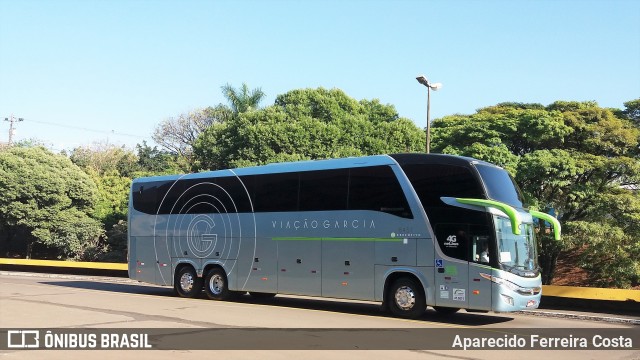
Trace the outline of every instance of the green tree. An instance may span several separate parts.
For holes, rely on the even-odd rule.
[[[102,222],[105,228],[110,228],[119,221],[126,220],[128,212],[128,201],[131,178],[122,176],[115,170],[111,170],[101,175],[99,175],[92,171],[89,172],[97,188],[98,194],[98,198],[96,202],[92,216]]]
[[[278,96],[274,105],[259,110],[243,113],[222,125],[209,128],[203,132],[194,145],[194,153],[202,169],[216,169],[264,164],[273,162],[342,157],[398,152],[415,151],[424,148],[424,133],[409,120],[399,117],[393,106],[380,104],[378,100],[367,100],[357,101],[338,89],[328,90],[320,88],[294,90]]]
[[[243,83],[241,87],[237,89],[228,84],[221,87],[223,94],[228,101],[233,114],[236,115],[258,109],[260,103],[265,96],[264,92],[259,88],[250,90],[247,84]]]
[[[176,155],[164,150],[159,150],[157,146],[151,147],[144,140],[143,143],[136,145],[137,157],[137,163],[140,169],[140,171],[155,174],[166,174],[175,173],[180,171],[180,167],[178,163],[177,155]]]
[[[110,262],[127,262],[127,247],[128,223],[124,220],[120,220],[112,226],[106,233],[108,252],[100,253],[97,258],[99,261]]]
[[[637,243],[640,233],[633,220],[640,216],[636,205],[638,194],[633,192],[640,177],[640,160],[637,152],[640,129],[625,118],[618,117],[613,109],[603,109],[593,102],[574,102],[558,101],[546,107],[536,104],[529,105],[507,103],[478,110],[475,114],[448,116],[433,122],[434,150],[443,152],[471,156],[501,165],[515,175],[531,205],[545,211],[557,214],[565,230],[563,242],[555,242],[540,228],[540,257],[544,283],[551,283],[555,273],[556,262],[563,250],[577,250],[583,268],[588,271],[593,283],[600,285],[625,287],[637,285],[640,275],[639,254]],[[613,199],[627,199],[627,206]],[[612,266],[618,269],[613,277]],[[609,234],[603,238],[603,230]]]
[[[623,115],[628,119],[633,122],[638,126],[640,126],[640,98],[638,99],[632,100],[624,103],[625,107],[625,110],[623,111]]]
[[[140,170],[138,163],[138,159],[133,151],[129,150],[124,147],[119,147],[112,144],[104,143],[95,143],[90,146],[84,146],[73,149],[69,157],[72,162],[82,168],[88,171],[92,171],[99,175],[109,172],[116,171],[122,176],[128,177],[132,177],[134,173]]]
[[[200,134],[206,129],[212,126],[223,124],[234,115],[231,109],[226,105],[220,104],[215,107],[210,107],[203,109],[195,110],[187,114],[182,114],[176,118],[170,118],[163,121],[156,127],[152,136],[153,140],[161,146],[177,157],[176,162],[180,167],[183,172],[195,167],[193,155],[193,144]]]
[[[28,258],[32,256],[35,243],[55,249],[58,257],[71,258],[84,258],[89,251],[100,247],[99,238],[103,231],[100,223],[91,216],[97,197],[96,187],[90,177],[63,155],[56,155],[41,147],[13,147],[0,152],[0,235],[3,253],[21,253]]]

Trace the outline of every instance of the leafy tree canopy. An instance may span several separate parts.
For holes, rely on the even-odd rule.
[[[155,174],[169,174],[181,171],[177,156],[166,150],[160,150],[157,146],[151,147],[144,140],[143,143],[136,145],[137,157],[137,163],[140,171]]]
[[[273,162],[312,159],[318,159],[397,152],[418,151],[424,147],[424,132],[408,119],[400,118],[393,106],[381,104],[378,100],[355,100],[340,90],[319,88],[294,90],[278,96],[274,105],[256,111],[246,112],[225,123],[210,127],[201,134],[193,147],[200,169],[219,169],[264,164]]]
[[[90,216],[97,199],[96,187],[91,178],[64,156],[56,155],[41,147],[13,147],[0,152],[0,232],[0,236],[7,241],[2,241],[6,248],[2,252],[11,252],[24,247],[29,258],[35,243],[46,246],[55,247],[60,250],[60,256],[81,258],[86,250],[94,246],[102,231],[101,223]]]
[[[261,101],[265,97],[265,93],[259,88],[250,90],[247,84],[243,83],[239,90],[228,84],[221,87],[222,93],[229,102],[230,108],[234,115],[251,111],[257,110]]]
[[[138,160],[136,156],[132,151],[125,148],[106,143],[95,143],[90,146],[84,146],[73,149],[69,157],[72,162],[78,166],[86,170],[91,171],[99,175],[115,171],[123,176],[132,177],[135,171],[139,171]]]
[[[624,103],[625,107],[625,110],[623,111],[623,115],[628,119],[635,123],[636,125],[640,126],[640,98],[630,101]]]

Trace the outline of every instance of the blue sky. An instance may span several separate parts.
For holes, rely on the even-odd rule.
[[[259,87],[268,95],[262,105],[271,105],[277,95],[298,88],[340,88],[355,99],[376,99],[394,105],[399,113],[424,128],[426,121],[426,89],[414,79],[420,73],[445,86],[431,97],[431,119],[455,113],[473,113],[476,109],[506,101],[550,103],[556,100],[596,100],[601,106],[623,108],[623,102],[640,97],[640,0],[589,1],[267,1],[29,1],[0,0],[0,118],[13,114],[26,120],[17,125],[15,140],[37,138],[58,151],[98,141],[131,147],[152,135],[153,129],[164,119],[225,101],[219,88],[226,83]],[[0,121],[0,141],[7,141],[9,123]]]

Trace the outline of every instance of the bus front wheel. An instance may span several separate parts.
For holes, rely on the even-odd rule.
[[[426,311],[426,301],[423,290],[419,283],[413,279],[405,277],[396,280],[392,285],[389,292],[389,300],[388,298],[389,308],[393,315],[404,318],[410,318],[414,319],[419,317]]]
[[[184,266],[179,269],[175,276],[174,283],[174,289],[177,294],[182,297],[192,298],[198,296],[202,289],[202,278],[198,277],[194,269],[190,266]]]
[[[215,268],[210,270],[207,274],[205,278],[205,291],[209,299],[218,300],[229,300],[233,298],[235,294],[235,292],[229,290],[228,285],[227,277],[224,271],[220,268]]]

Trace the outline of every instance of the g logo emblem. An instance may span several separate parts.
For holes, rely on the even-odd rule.
[[[218,240],[218,236],[214,229],[216,225],[211,217],[204,215],[198,215],[193,219],[189,225],[187,235],[187,245],[192,254],[200,258],[205,258],[210,256],[216,246]]]

